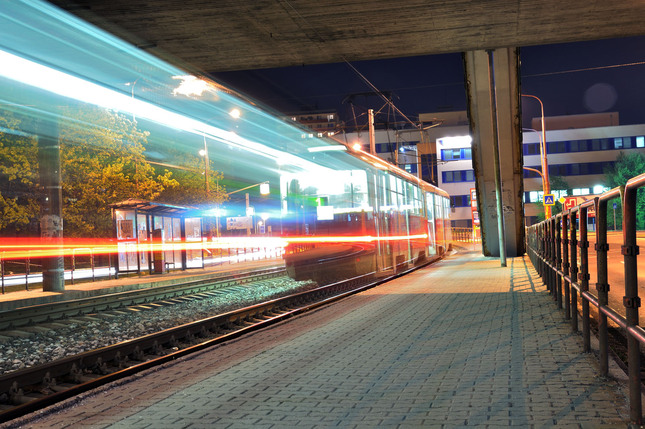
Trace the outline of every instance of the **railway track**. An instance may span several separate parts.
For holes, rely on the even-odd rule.
[[[286,275],[285,268],[271,268],[243,273],[154,287],[98,296],[37,305],[0,312],[0,331],[4,331],[46,323],[71,317],[75,317],[129,307],[143,305],[166,300],[180,299],[187,296],[193,296],[228,287],[242,285],[249,283]]]
[[[256,330],[368,288],[386,280],[374,281],[373,276],[367,275],[336,283],[236,310],[105,347],[54,361],[50,363],[16,371],[0,376],[0,422],[5,422],[56,403],[89,390],[183,356]]]

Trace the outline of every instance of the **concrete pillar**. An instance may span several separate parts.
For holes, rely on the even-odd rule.
[[[54,246],[61,246],[59,255],[42,258],[43,291],[61,292],[65,290],[64,277],[64,262],[62,254],[63,229],[61,171],[60,148],[56,118],[50,121],[44,120],[39,124],[38,151],[39,172],[41,185],[44,191],[44,200],[41,204],[41,219],[40,226],[42,243],[47,245]]]
[[[501,48],[493,50],[495,88],[502,191],[503,222],[506,239],[506,255],[511,257],[521,255],[525,252],[524,233],[523,194],[523,162],[521,138],[519,74],[519,59],[518,50],[513,48]],[[489,67],[487,50],[465,52],[464,57],[469,116],[472,139],[472,161],[475,174],[478,203],[482,232],[482,251],[485,256],[499,256],[500,252],[495,191],[494,150],[494,128],[491,105],[491,88],[488,71]]]

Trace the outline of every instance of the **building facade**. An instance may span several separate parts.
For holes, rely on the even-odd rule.
[[[377,156],[443,189],[450,194],[452,227],[472,227],[471,190],[475,188],[474,171],[472,165],[471,141],[467,112],[461,111],[423,114],[419,116],[421,130],[412,126],[375,131],[375,151]],[[600,194],[607,190],[605,170],[613,164],[621,152],[645,151],[645,125],[618,125],[619,119],[617,111],[593,114],[552,117],[545,118],[547,159],[552,192],[556,200],[565,196],[579,196]],[[541,171],[540,137],[540,117],[531,121],[535,129],[524,129],[522,133],[524,168],[524,191],[523,200],[526,226],[535,223],[543,212],[542,178],[535,170]],[[343,133],[333,136],[337,140],[349,145],[360,144],[365,152],[370,150],[369,133],[365,131],[358,133]],[[563,181],[553,180],[557,176],[565,180],[567,189],[556,189],[553,185]]]
[[[547,124],[546,139],[547,160],[552,193],[556,199],[568,196],[580,196],[600,194],[607,190],[605,170],[613,165],[621,152],[629,153],[639,151],[645,154],[645,125],[631,125],[576,128],[581,123],[588,125],[587,118],[582,115],[577,115],[568,122],[561,118],[551,122],[554,127],[557,123],[565,129],[548,130]],[[470,148],[471,140],[466,135],[462,138],[446,137],[437,139],[438,173],[439,186],[451,195],[452,221],[454,227],[471,227],[470,190],[475,187]],[[540,152],[541,132],[532,129],[523,131],[523,148],[524,166],[533,169],[524,171],[524,205],[525,221],[527,225],[535,223],[543,212],[543,196],[541,176],[533,170],[541,171],[541,156]],[[554,185],[556,175],[564,180],[567,189],[558,189]],[[607,114],[614,118],[616,113],[612,112]]]

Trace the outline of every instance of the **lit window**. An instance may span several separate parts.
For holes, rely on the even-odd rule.
[[[593,187],[593,193],[596,194],[601,194],[609,190],[609,188],[602,185],[597,185]]]
[[[636,139],[636,147],[641,148],[645,147],[645,136],[637,136]]]
[[[623,147],[623,139],[621,138],[614,138],[614,147],[615,149],[619,149]]]
[[[538,192],[536,191],[531,191],[529,194],[529,199],[531,203],[534,203],[538,201]]]

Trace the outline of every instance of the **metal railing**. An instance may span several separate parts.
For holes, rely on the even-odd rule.
[[[116,276],[116,268],[114,264],[115,255],[111,253],[104,255],[99,255],[91,248],[85,247],[71,248],[69,255],[64,257],[64,278],[66,283],[73,285],[79,281],[96,281],[110,279]],[[25,256],[6,258],[6,251],[0,251],[0,290],[3,295],[9,291],[24,290],[30,290],[30,287],[42,283],[42,267],[40,263],[40,258],[31,256],[29,251]],[[251,247],[208,247],[208,243],[204,245],[205,254],[202,260],[203,268],[227,263],[232,264],[248,261],[275,259],[281,259],[284,252],[283,248]],[[140,272],[147,273],[147,269]]]
[[[481,230],[478,228],[472,229],[474,228],[458,227],[451,227],[452,241],[458,242],[475,243],[481,243]]]
[[[607,376],[609,367],[608,320],[615,322],[623,331],[627,339],[627,360],[629,383],[630,419],[633,423],[642,424],[640,345],[645,344],[645,331],[639,324],[639,308],[641,304],[638,287],[637,257],[639,250],[637,243],[637,190],[645,185],[645,173],[629,180],[626,185],[609,191],[533,226],[527,228],[527,248],[531,261],[560,309],[564,307],[566,319],[570,320],[573,332],[578,332],[578,316],[581,316],[584,353],[590,351],[590,303],[598,310],[599,363],[601,375]],[[621,249],[624,266],[624,291],[623,304],[625,311],[624,315],[609,305],[608,256],[609,247],[607,232],[607,206],[609,201],[618,198],[622,201],[623,226]],[[596,221],[594,250],[596,258],[595,282],[597,296],[589,291],[590,279],[588,214],[594,209]],[[578,311],[580,303],[581,315]]]

